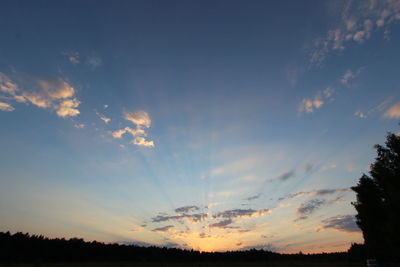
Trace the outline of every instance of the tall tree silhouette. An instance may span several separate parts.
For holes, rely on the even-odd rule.
[[[357,223],[362,231],[369,256],[384,259],[399,259],[400,243],[400,137],[392,133],[388,133],[385,145],[387,146],[375,145],[377,155],[375,162],[371,165],[370,176],[363,175],[356,186],[351,189],[357,193],[357,201],[353,203],[357,211]]]

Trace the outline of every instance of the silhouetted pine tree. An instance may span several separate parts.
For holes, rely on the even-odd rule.
[[[392,133],[388,133],[385,145],[387,146],[375,145],[377,155],[375,162],[371,164],[370,177],[364,174],[360,179],[358,185],[351,188],[357,193],[357,201],[353,204],[357,211],[357,223],[362,231],[367,249],[368,256],[380,259],[399,259],[400,245],[400,137]]]

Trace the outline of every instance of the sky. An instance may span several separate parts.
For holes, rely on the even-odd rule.
[[[242,250],[254,248],[288,253],[346,251],[353,242],[363,242],[362,234],[355,223],[355,210],[351,204],[356,198],[351,189],[375,158],[374,144],[383,144],[387,132],[399,133],[400,105],[400,4],[400,0],[332,1],[235,1],[231,0],[177,1],[29,1],[3,0],[0,4],[0,231],[25,232],[53,237],[77,237],[105,242],[173,247],[210,251]]]

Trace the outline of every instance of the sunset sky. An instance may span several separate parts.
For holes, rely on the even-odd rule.
[[[400,132],[400,0],[330,1],[235,1],[231,0],[167,1],[27,1],[4,0],[0,5],[0,231],[25,232],[53,237],[80,237],[87,240],[187,248],[205,251],[218,251],[262,248],[280,252],[326,252],[347,250],[352,242],[363,242],[362,235],[355,223],[354,194],[350,189],[369,168],[375,157],[374,144],[383,143],[387,132]]]

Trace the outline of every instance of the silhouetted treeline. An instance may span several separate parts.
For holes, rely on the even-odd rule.
[[[246,251],[239,251],[207,253],[190,250],[184,250],[175,248],[145,247],[133,245],[109,244],[101,243],[96,241],[90,242],[86,242],[82,239],[75,238],[67,239],[61,238],[50,239],[43,236],[25,234],[21,233],[10,234],[9,232],[0,232],[0,262],[72,262],[77,261],[81,262],[88,261],[147,261],[151,262],[158,261],[184,262],[189,261],[193,262],[216,261],[283,261],[287,260],[296,261],[312,261],[321,262],[344,261],[356,261],[363,260],[365,254],[363,245],[354,244],[348,253],[344,252],[332,253],[310,254],[282,254],[269,251],[251,249]]]

